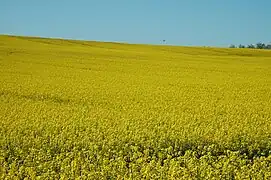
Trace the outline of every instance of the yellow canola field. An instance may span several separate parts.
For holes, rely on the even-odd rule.
[[[271,51],[261,50],[195,47],[159,46],[96,42],[11,36],[0,36],[0,179],[109,179],[257,179],[271,179]]]

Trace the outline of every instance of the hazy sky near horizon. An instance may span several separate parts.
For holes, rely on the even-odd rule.
[[[181,45],[206,46],[227,46],[230,44],[247,44],[260,42],[271,43],[271,0],[163,0],[67,0],[63,1],[59,0],[0,0],[0,34],[5,34],[35,36],[65,38],[104,41],[112,41],[134,43],[161,44],[164,38],[167,44]]]

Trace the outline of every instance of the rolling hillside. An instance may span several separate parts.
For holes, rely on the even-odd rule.
[[[0,36],[0,179],[40,178],[65,179],[69,178],[96,179],[190,179],[232,179],[271,179],[271,51],[265,50],[164,46],[141,45],[40,38],[29,37]]]

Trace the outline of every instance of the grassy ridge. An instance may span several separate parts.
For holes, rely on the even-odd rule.
[[[80,177],[84,179],[143,179],[157,179],[161,178],[178,179],[209,179],[213,178],[218,179],[267,179],[271,177],[271,70],[271,51],[260,50],[216,48],[137,45],[24,37],[0,36],[0,132],[1,136],[0,147],[0,177],[10,179],[29,177],[34,179],[41,178],[63,179]]]

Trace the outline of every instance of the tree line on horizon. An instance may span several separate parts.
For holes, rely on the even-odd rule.
[[[271,51],[271,44],[267,44],[259,42],[260,43],[258,43],[254,45],[255,44],[250,44],[246,46],[246,45],[241,44],[237,46],[232,44],[233,45],[228,46],[231,48],[242,48],[257,49],[270,49]]]

